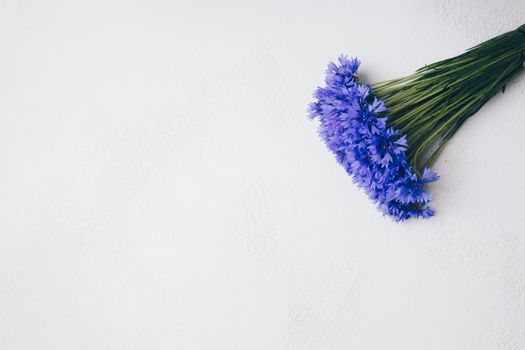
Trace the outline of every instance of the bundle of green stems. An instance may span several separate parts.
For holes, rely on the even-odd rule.
[[[407,135],[408,143],[407,156],[415,172],[420,174],[424,168],[432,165],[447,142],[465,121],[479,110],[489,99],[500,91],[504,92],[507,83],[523,69],[525,56],[525,24],[517,29],[495,37],[480,44],[455,57],[427,65],[408,76],[379,83],[372,86],[375,95],[384,100],[388,110],[388,125]]]

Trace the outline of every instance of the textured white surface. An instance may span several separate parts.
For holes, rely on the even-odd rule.
[[[407,74],[423,64],[453,55],[477,43],[525,22],[524,1],[305,1],[130,1],[0,1],[0,294],[0,349],[413,349],[482,350],[525,349],[525,229],[523,225],[525,121],[525,75],[518,79],[463,127],[446,149],[435,168],[442,178],[433,188],[437,216],[431,220],[395,224],[381,217],[335,162],[316,135],[316,123],[308,121],[304,113],[314,87],[321,83],[326,62],[342,53],[360,56],[365,79],[376,81]]]

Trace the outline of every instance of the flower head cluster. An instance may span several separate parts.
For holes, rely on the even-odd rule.
[[[368,85],[361,84],[357,78],[357,71],[360,63],[356,58],[350,59],[341,55],[337,63],[329,63],[325,80],[326,86],[318,88],[314,94],[316,101],[310,105],[309,115],[312,119],[318,117],[320,121],[319,133],[329,149],[335,155],[337,160],[358,185],[365,190],[371,200],[377,203],[379,210],[385,215],[391,216],[397,221],[420,217],[429,218],[435,213],[428,205],[432,195],[424,189],[426,183],[436,181],[439,177],[429,169],[425,169],[420,177],[413,171],[406,156],[408,145],[406,135],[401,135],[398,130],[388,126],[387,109],[383,101],[375,97]]]

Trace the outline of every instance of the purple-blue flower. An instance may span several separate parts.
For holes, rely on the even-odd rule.
[[[427,206],[431,199],[431,195],[425,188],[426,184],[437,180],[438,176],[429,169],[425,169],[422,175],[418,176],[412,169],[406,156],[406,151],[409,146],[406,135],[400,134],[398,130],[388,126],[387,108],[383,101],[374,96],[370,86],[360,83],[357,78],[357,72],[360,62],[355,58],[349,59],[344,56],[340,56],[337,63],[330,63],[326,72],[325,87],[319,87],[314,94],[315,101],[309,105],[309,117],[320,119],[319,133],[329,149],[357,185],[365,190],[372,201],[376,202],[380,211],[398,221],[414,218],[430,218],[435,212]]]

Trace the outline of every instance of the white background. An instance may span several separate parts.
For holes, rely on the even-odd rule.
[[[380,216],[365,195],[356,188],[316,135],[316,123],[306,119],[305,111],[315,87],[321,83],[327,62],[342,53],[361,57],[363,80],[374,82],[407,74],[426,63],[452,56],[481,41],[525,23],[524,1],[307,1],[103,1],[0,1],[0,349],[360,349],[516,350],[525,348],[525,237],[524,218],[525,76],[519,77],[463,127],[446,148],[435,168],[442,178],[433,188],[436,218],[397,224]]]

